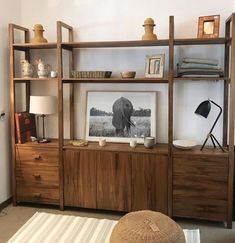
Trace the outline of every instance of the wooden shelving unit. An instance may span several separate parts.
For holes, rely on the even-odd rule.
[[[74,42],[72,27],[60,21],[57,22],[57,43],[36,44],[29,44],[29,29],[10,23],[9,30],[11,110],[12,154],[13,201],[14,205],[21,201],[58,204],[62,210],[66,206],[104,209],[122,211],[128,211],[144,209],[158,210],[170,216],[185,217],[219,221],[226,221],[228,229],[232,227],[233,183],[234,159],[234,125],[235,81],[235,13],[226,22],[225,38],[207,39],[190,38],[186,39],[174,39],[174,16],[169,17],[169,39],[150,41],[135,40],[129,41]],[[151,83],[168,85],[168,144],[158,144],[152,149],[146,149],[141,145],[133,149],[126,144],[111,143],[103,148],[92,142],[86,147],[76,147],[71,145],[64,138],[64,112],[63,101],[65,84],[70,85],[70,138],[74,140],[74,86],[78,83]],[[223,146],[226,152],[208,147],[201,152],[200,147],[187,151],[179,150],[173,147],[173,82],[211,81],[224,82]],[[168,48],[169,59],[167,76],[162,79],[148,79],[140,76],[134,79],[110,78],[101,79],[95,78],[76,78],[64,77],[63,70],[63,58],[62,51],[66,49],[69,53],[69,71],[74,70],[74,63],[75,49],[90,48],[136,48],[164,46]],[[58,123],[59,135],[58,139],[49,144],[40,145],[36,143],[16,144],[14,116],[15,110],[15,83],[26,83],[26,103],[29,104],[30,88],[31,81],[43,81],[42,86],[46,82],[56,81],[58,89]],[[180,45],[184,46],[191,45],[222,45],[225,49],[224,65],[225,77],[217,78],[184,78],[174,77],[174,54],[175,48]],[[58,77],[42,79],[34,78],[15,78],[15,51],[24,51],[26,59],[30,60],[30,52],[34,49],[56,49]],[[33,171],[37,170],[36,164],[40,161],[41,181],[30,181],[24,180],[24,172],[27,176],[30,170],[24,165],[31,166]],[[24,43],[15,43],[14,30],[22,30],[25,35]],[[62,38],[62,31],[64,27],[68,32],[69,42],[64,42]],[[56,178],[53,182],[47,177],[48,173]],[[22,192],[24,186],[31,189],[26,193]],[[46,167],[41,163],[46,160]],[[221,197],[220,191],[224,191]],[[37,191],[43,190],[41,194]]]

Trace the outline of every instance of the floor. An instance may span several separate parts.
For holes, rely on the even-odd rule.
[[[64,211],[60,211],[55,207],[45,208],[47,207],[33,207],[27,204],[28,205],[14,207],[11,205],[4,209],[0,214],[0,243],[5,243],[35,212],[47,212],[51,213],[82,216],[100,218],[105,218],[110,219],[117,220],[123,215],[121,214],[112,212],[102,211],[74,209],[69,208]],[[175,219],[184,229],[194,229],[199,228],[201,236],[201,243],[235,243],[235,221],[233,224],[233,229],[226,229],[222,223],[215,223],[202,221]]]

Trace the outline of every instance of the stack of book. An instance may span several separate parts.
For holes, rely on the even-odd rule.
[[[192,58],[183,58],[181,64],[177,64],[177,77],[222,77],[224,76],[224,72],[223,71],[219,65],[217,60],[208,59]]]
[[[24,143],[28,141],[31,141],[31,136],[36,137],[36,128],[35,115],[27,112],[17,112],[19,113],[15,113],[15,120],[16,134],[17,142],[20,143]]]

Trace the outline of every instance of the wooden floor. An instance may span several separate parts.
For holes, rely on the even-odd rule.
[[[33,207],[29,205],[20,206],[14,207],[10,205],[1,212],[0,217],[0,243],[5,243],[35,212],[45,212],[59,214],[74,215],[87,217],[102,218],[117,220],[122,216],[122,214],[111,212],[103,211],[99,211],[79,209],[66,209],[65,211],[61,211],[54,207],[47,208],[43,207]],[[228,229],[224,228],[222,223],[215,223],[202,221],[175,219],[183,229],[194,229],[199,228],[201,236],[201,243],[235,243],[235,221],[233,224],[233,229]]]

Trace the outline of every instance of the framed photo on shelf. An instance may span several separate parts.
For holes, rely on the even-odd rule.
[[[220,15],[214,15],[210,16],[203,16],[199,17],[198,24],[198,38],[218,38],[219,36],[219,31],[220,19]]]
[[[151,56],[147,55],[146,58],[145,73],[145,77],[148,78],[163,78],[164,64],[165,55],[164,54],[161,54],[157,55],[153,55]]]
[[[143,92],[121,91],[87,91],[86,108],[86,139],[89,141],[99,141],[100,138],[105,138],[107,142],[125,142],[129,143],[133,138],[139,143],[143,143],[146,136],[152,136],[156,137],[156,92]]]

